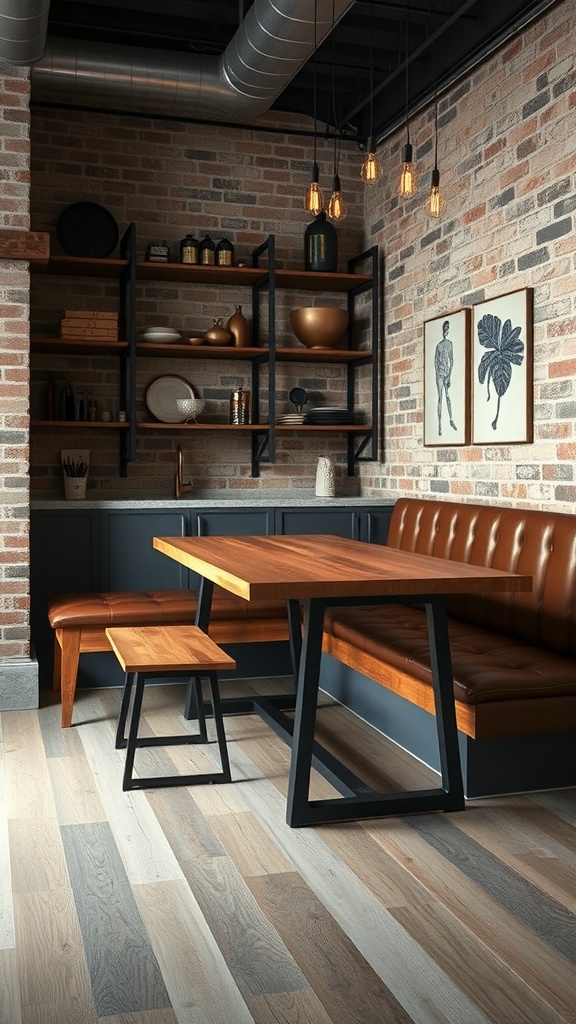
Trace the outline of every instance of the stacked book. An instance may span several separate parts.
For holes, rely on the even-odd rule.
[[[82,338],[105,341],[118,341],[118,314],[113,312],[75,310],[65,310],[60,323],[60,338]]]

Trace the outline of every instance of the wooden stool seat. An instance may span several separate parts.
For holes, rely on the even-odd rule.
[[[125,684],[116,733],[116,748],[126,748],[126,760],[122,786],[123,790],[140,789],[160,786],[189,785],[232,781],[223,721],[217,675],[218,669],[234,669],[236,662],[197,626],[171,626],[111,627],[105,629],[109,643],[125,673]],[[199,734],[138,738],[138,732],[145,683],[151,679],[165,677],[167,673],[176,677],[191,679],[195,692]],[[136,748],[208,742],[202,688],[203,677],[209,681],[212,709],[221,763],[221,772],[172,776],[134,777],[133,772]],[[125,732],[133,685],[134,698],[127,738]]]

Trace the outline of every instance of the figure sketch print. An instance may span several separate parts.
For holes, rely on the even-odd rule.
[[[531,443],[533,439],[533,351],[532,338],[533,316],[533,288],[520,290],[477,304],[473,307],[472,382],[472,444],[485,444]]]
[[[469,389],[470,309],[460,309],[425,322],[424,327],[424,446],[446,446],[465,445],[470,443]]]

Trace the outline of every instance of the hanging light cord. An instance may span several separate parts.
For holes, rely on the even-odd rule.
[[[334,132],[335,130],[334,143],[333,170],[334,178],[338,172],[337,156],[336,154],[337,142],[337,118],[335,92],[335,0],[332,1],[332,58],[331,81],[332,107],[332,113],[334,124]]]
[[[313,108],[314,130],[313,151],[315,165],[317,161],[317,98],[317,63],[316,59],[317,37],[317,0],[314,0],[314,43],[313,66]]]
[[[408,40],[409,28],[409,0],[406,0],[405,38],[405,94],[406,116],[407,143],[410,143],[410,134],[408,110],[409,108],[409,97],[408,58],[409,44]]]
[[[374,145],[373,130],[373,65],[373,24],[374,6],[372,3],[370,6],[370,102],[369,109],[370,131],[369,148],[370,144]]]

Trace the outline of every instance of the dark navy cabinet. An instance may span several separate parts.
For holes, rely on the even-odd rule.
[[[102,564],[106,590],[127,590],[180,589],[189,585],[187,569],[154,549],[153,536],[184,536],[188,533],[187,515],[176,511],[120,511],[103,513],[102,548]]]
[[[48,599],[59,594],[116,590],[178,589],[196,585],[194,575],[183,566],[155,550],[152,543],[154,536],[172,536],[331,533],[343,537],[385,544],[392,506],[364,506],[338,505],[337,500],[333,506],[206,508],[183,505],[181,509],[40,509],[31,511],[31,625],[33,645],[40,668],[40,684],[47,689],[52,686],[53,637],[46,613]],[[233,646],[230,652],[237,660],[239,677],[289,673],[288,643]],[[121,685],[120,670],[113,656],[106,654],[81,655],[79,686]]]

